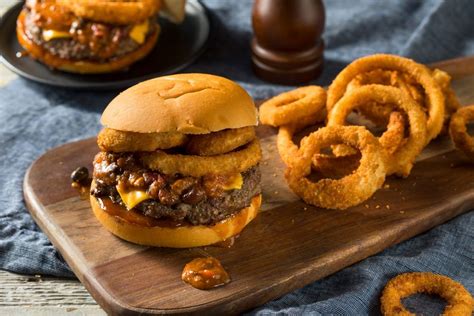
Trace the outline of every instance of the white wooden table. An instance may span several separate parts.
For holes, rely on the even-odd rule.
[[[20,275],[0,270],[0,315],[94,315],[105,315],[105,313],[90,295],[81,283],[77,280],[73,280],[41,276],[40,275],[30,276]],[[17,77],[16,75],[0,64],[0,87],[6,84]],[[16,2],[11,0],[0,0],[0,16],[10,6]]]

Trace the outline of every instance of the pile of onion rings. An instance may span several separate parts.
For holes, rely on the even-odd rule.
[[[406,114],[408,118],[409,128],[409,136],[402,146],[400,142],[403,141],[403,134],[397,130],[403,130],[403,126],[393,130],[389,130],[381,136],[382,141],[387,147],[385,149],[391,154],[387,156],[387,175],[396,174],[404,177],[408,176],[413,166],[415,159],[421,152],[426,145],[427,127],[426,118],[420,106],[411,98],[401,90],[394,87],[374,84],[363,86],[342,97],[335,105],[329,114],[327,126],[341,125],[345,124],[346,118],[349,114],[355,108],[367,106],[366,100],[380,104],[389,104],[397,110]],[[390,143],[394,138],[396,139],[395,143]]]
[[[320,207],[342,209],[356,205],[369,198],[382,184],[385,177],[393,174],[403,177],[408,177],[418,156],[431,140],[435,138],[444,130],[452,114],[460,107],[460,103],[450,85],[451,79],[447,73],[437,69],[431,70],[427,67],[410,59],[394,55],[379,54],[361,58],[353,62],[340,72],[329,87],[326,95],[322,92],[322,88],[313,86],[301,88],[281,94],[263,103],[260,109],[261,123],[279,127],[277,139],[277,147],[283,162],[287,165],[286,178],[290,188],[306,202]],[[361,144],[350,140],[357,135],[361,135],[370,131],[329,129],[349,125],[353,113],[359,114],[373,123],[379,130],[385,127],[385,131],[378,137],[372,136],[377,142],[378,146],[372,146],[373,166],[378,172],[365,173],[367,179],[362,176],[362,170],[368,170],[366,158],[368,154],[363,152]],[[324,120],[326,115],[326,126],[310,134],[298,144],[293,141],[295,134],[310,130],[315,130],[315,124]],[[307,178],[313,170],[324,178],[317,181],[311,181]],[[303,92],[307,89],[317,91],[311,99]],[[466,124],[457,120],[451,120],[455,126]],[[332,136],[320,136],[320,131],[325,134],[336,133]],[[357,183],[362,179],[366,180],[363,185]],[[325,102],[326,110],[320,105]],[[331,137],[332,142],[323,139]],[[382,177],[380,170],[384,171]]]
[[[470,293],[459,283],[445,276],[437,274],[425,272],[414,272],[401,274],[390,280],[384,288],[381,298],[381,311],[383,315],[415,315],[406,310],[401,301],[404,298],[416,293],[436,294],[446,300],[448,304],[442,315],[462,315],[471,316],[473,311],[474,301]]]
[[[474,121],[474,105],[470,105],[459,109],[452,115],[449,127],[449,132],[452,140],[457,149],[461,150],[470,160],[474,161],[474,138],[468,134],[466,124]]]
[[[406,74],[422,87],[426,95],[426,101],[428,118],[427,119],[428,139],[430,140],[436,137],[440,132],[443,126],[445,111],[445,98],[441,88],[427,67],[412,60],[398,56],[385,54],[377,54],[357,59],[340,72],[333,81],[328,90],[327,103],[328,113],[344,95],[349,84],[357,75],[379,69],[395,71]]]
[[[114,24],[133,24],[142,21],[155,14],[160,9],[161,1],[157,0],[134,0],[130,1],[126,0],[63,0],[57,0],[58,3],[72,11],[77,16],[86,19]]]

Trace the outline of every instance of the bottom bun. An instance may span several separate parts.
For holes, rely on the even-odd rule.
[[[61,70],[66,72],[86,74],[93,74],[108,73],[120,70],[125,68],[148,55],[155,45],[157,41],[160,29],[158,24],[157,29],[153,34],[149,35],[145,43],[135,50],[122,56],[103,62],[98,62],[87,60],[76,60],[64,59],[54,55],[32,41],[25,33],[24,24],[25,13],[23,9],[17,20],[17,26],[16,30],[17,34],[17,38],[22,47],[27,51],[29,56],[39,61],[52,68]]]
[[[261,194],[252,199],[250,206],[241,210],[233,216],[219,222],[213,226],[197,225],[195,226],[191,225],[175,227],[166,227],[156,226],[148,227],[129,222],[119,216],[111,215],[102,209],[97,199],[93,196],[90,197],[91,206],[96,217],[105,228],[115,235],[127,241],[142,245],[177,248],[184,248],[204,246],[214,244],[225,240],[240,233],[246,225],[256,217],[260,208],[261,202]]]

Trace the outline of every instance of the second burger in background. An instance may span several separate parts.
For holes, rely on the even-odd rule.
[[[184,0],[167,1],[164,6],[160,0],[142,0],[130,1],[126,0],[112,1],[68,0],[27,0],[17,20],[17,38],[29,56],[52,68],[68,72],[90,74],[113,72],[125,68],[149,54],[156,44],[160,31],[157,15],[161,8],[167,17],[178,24],[184,17]]]
[[[261,202],[260,171],[258,165],[261,158],[260,144],[255,134],[257,112],[252,99],[239,85],[225,78],[204,74],[181,74],[162,77],[143,82],[123,92],[113,100],[104,111],[101,121],[106,127],[98,135],[98,142],[101,152],[95,157],[91,200],[93,211],[100,222],[112,233],[128,241],[146,245],[183,248],[208,245],[223,241],[239,233],[257,215]]]

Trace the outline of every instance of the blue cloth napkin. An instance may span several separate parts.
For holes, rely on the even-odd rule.
[[[49,149],[69,141],[95,135],[100,129],[98,118],[104,107],[118,92],[80,92],[48,87],[18,78],[0,90],[0,268],[21,273],[73,277],[73,273],[45,236],[38,228],[27,211],[22,196],[22,181],[26,170],[33,160]],[[399,54],[427,63],[474,53],[474,6],[470,0],[442,0],[368,1],[332,0],[326,2],[327,21],[324,37],[326,43],[324,72],[315,84],[328,84],[335,74],[350,61],[363,55],[383,52]],[[470,292],[474,294],[474,212],[471,211],[424,234],[386,250],[361,262],[256,309],[250,313],[326,314],[351,315],[379,313],[379,296],[384,284],[396,274],[409,271],[430,271],[445,274],[463,283]],[[225,76],[238,81],[256,98],[269,97],[290,87],[271,85],[256,78],[251,71],[249,42],[251,37],[250,1],[204,1],[210,10],[214,28],[214,39],[207,52],[185,72],[207,72]],[[440,301],[417,295],[406,300],[405,304],[415,311],[428,315],[439,312],[443,307]]]

